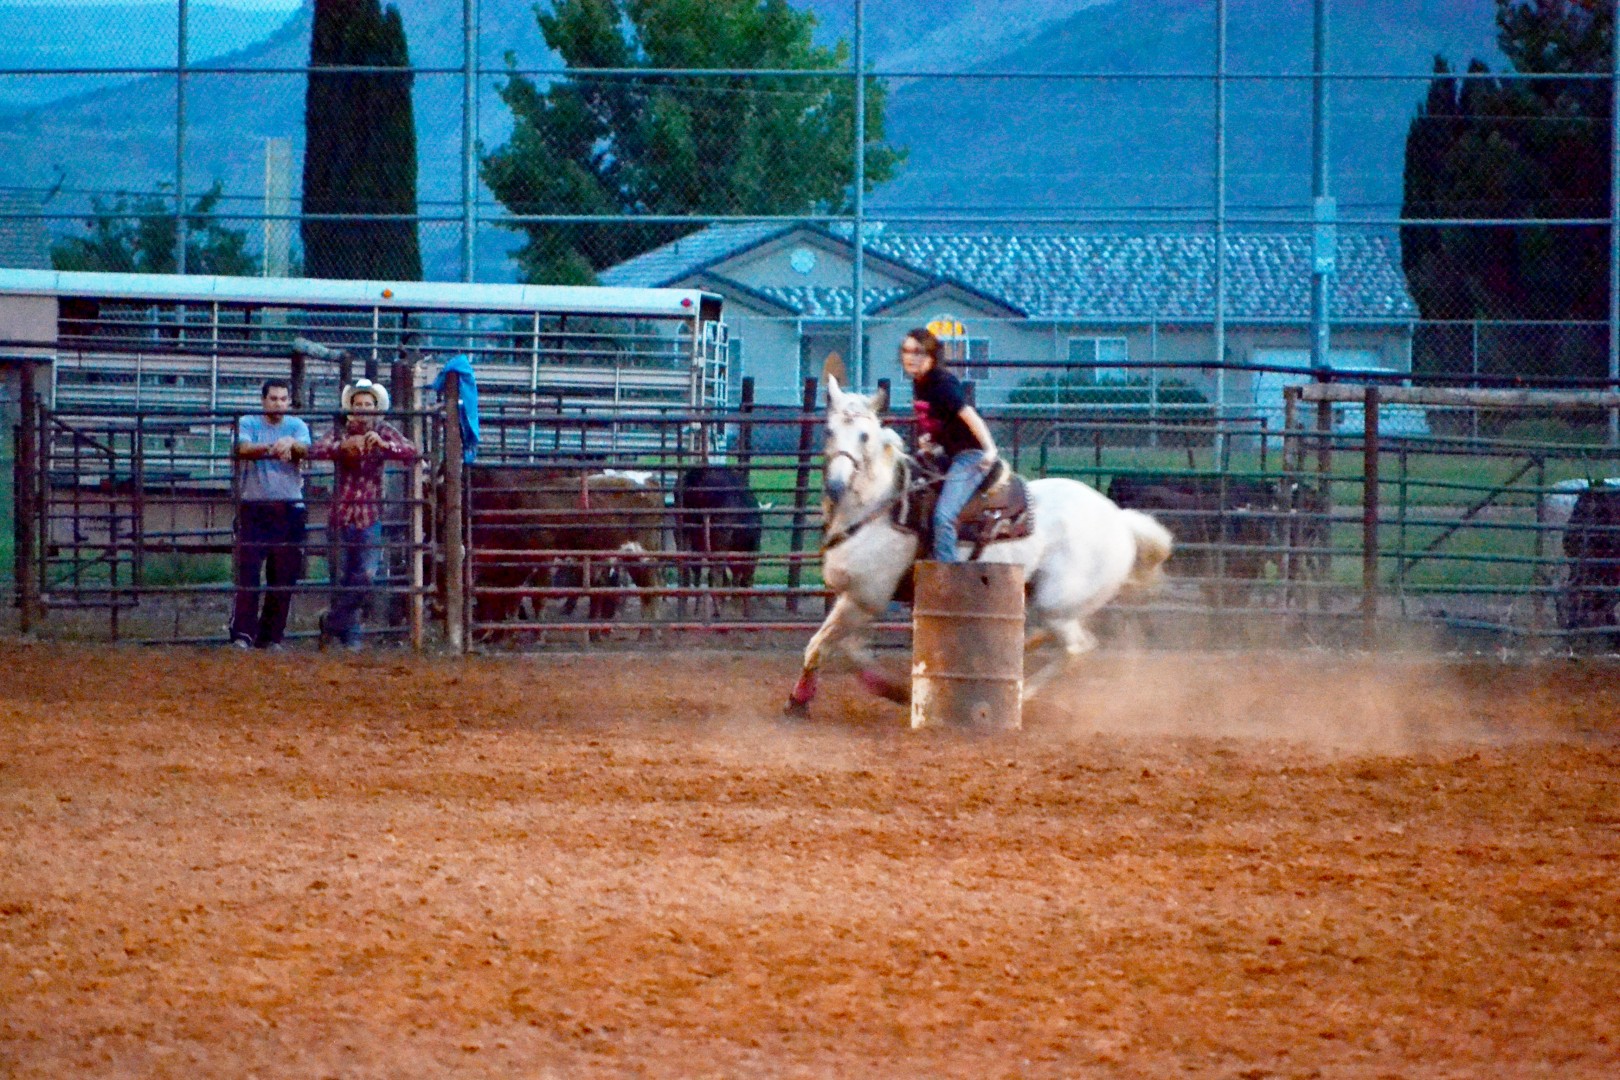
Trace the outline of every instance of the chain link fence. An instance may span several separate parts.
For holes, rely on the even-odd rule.
[[[339,5],[278,0],[229,8],[186,1],[165,7],[0,9],[0,154],[0,263],[10,266],[261,275],[701,287],[724,297],[731,405],[749,378],[757,409],[799,410],[804,386],[836,353],[859,386],[889,380],[907,403],[897,344],[916,325],[939,331],[980,401],[1057,451],[1101,441],[1123,450],[1246,454],[1283,428],[1288,388],[1309,383],[1599,390],[1617,385],[1614,7],[1578,0],[1366,0],[1156,0],[1152,3],[922,0],[502,5],[424,0]],[[1614,410],[1382,404],[1384,438],[1530,442],[1579,449],[1620,443]],[[1352,401],[1319,416],[1335,439],[1355,437],[1366,419]],[[760,451],[794,451],[795,425],[781,424],[781,443]]]
[[[1158,358],[1148,336],[1197,333],[1178,359],[1251,368],[1371,368],[1448,382],[1598,384],[1613,377],[1613,11],[1595,3],[1252,4],[1238,0],[1163,0],[1152,34],[1121,3],[1007,4],[994,20],[970,5],[807,0],[801,6],[547,3],[537,9],[415,0],[385,6],[279,2],[227,8],[189,1],[171,6],[33,9],[0,52],[0,207],[8,265],[66,268],[448,280],[707,285],[758,324],[740,335],[736,368],[789,404],[802,372],[837,350],[865,382],[893,367],[892,343],[866,321],[960,324],[965,360],[1031,365],[1053,360],[1098,385]],[[1222,409],[1245,408],[1241,388],[1210,385]],[[1036,350],[1032,336],[1078,343]]]

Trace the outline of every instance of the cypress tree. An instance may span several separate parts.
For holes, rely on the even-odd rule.
[[[303,213],[308,214],[414,215],[417,210],[416,137],[411,94],[413,81],[402,19],[396,7],[381,8],[379,0],[315,0],[310,67],[365,66],[401,68],[401,73],[309,73],[306,94],[306,140],[303,176]],[[331,221],[306,218],[301,222],[305,275],[316,278],[361,278],[379,280],[420,280],[422,263],[415,220]]]
[[[1496,219],[1513,224],[1402,225],[1403,267],[1423,319],[1414,341],[1414,367],[1425,370],[1543,376],[1593,377],[1606,371],[1608,240],[1606,225],[1542,225],[1556,219],[1609,217],[1610,88],[1604,80],[1494,78],[1479,59],[1470,62],[1467,80],[1458,80],[1438,58],[1435,78],[1407,133],[1403,219]],[[1498,44],[1516,72],[1546,75],[1607,72],[1611,61],[1614,7],[1582,0],[1497,0]]]

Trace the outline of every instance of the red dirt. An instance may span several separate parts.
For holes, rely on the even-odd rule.
[[[420,660],[395,654],[354,659],[0,645],[0,1073],[9,1076],[835,1076],[1620,1076],[1620,716],[1615,667],[1595,663],[1522,666],[1289,655],[1099,656],[1059,700],[1030,709],[1024,733],[987,739],[905,729],[903,713],[831,677],[809,725],[776,719],[796,661],[779,653]]]

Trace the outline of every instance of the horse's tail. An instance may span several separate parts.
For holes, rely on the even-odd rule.
[[[1162,565],[1170,557],[1173,547],[1172,534],[1154,518],[1145,513],[1130,509],[1122,509],[1127,526],[1135,541],[1136,553],[1129,581],[1137,585],[1152,585],[1162,577]]]

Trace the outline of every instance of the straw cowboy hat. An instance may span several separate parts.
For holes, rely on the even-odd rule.
[[[371,394],[375,400],[378,413],[386,413],[390,406],[390,399],[385,386],[363,378],[344,388],[341,394],[341,406],[344,412],[351,410],[351,401],[354,394],[360,392]]]

